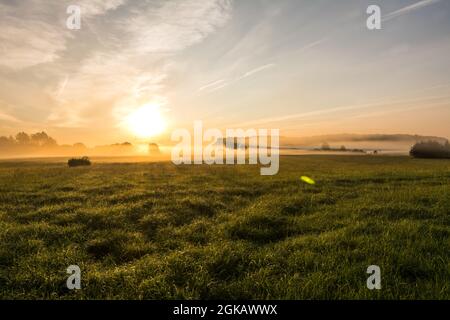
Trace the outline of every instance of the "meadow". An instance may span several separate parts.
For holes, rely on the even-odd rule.
[[[277,176],[260,176],[258,166],[176,166],[168,162],[150,163],[99,163],[94,160],[91,167],[68,168],[66,161],[0,161],[0,299],[450,299],[450,160],[431,160],[392,156],[310,156],[282,156]],[[382,290],[368,290],[366,285],[368,265],[377,265],[381,267]],[[82,269],[81,290],[67,290],[67,266],[76,264]],[[299,179],[306,175],[317,182],[310,186]]]

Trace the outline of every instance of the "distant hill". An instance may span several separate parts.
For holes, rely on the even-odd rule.
[[[387,145],[392,146],[397,145],[406,147],[410,147],[417,142],[424,141],[435,141],[443,144],[448,140],[447,138],[435,136],[428,136],[405,134],[336,134],[332,135],[325,135],[305,137],[280,137],[280,144],[284,146],[298,146],[311,147],[320,145],[325,142],[332,144],[337,143],[341,144],[342,143],[358,144],[360,145],[364,144],[377,145]]]

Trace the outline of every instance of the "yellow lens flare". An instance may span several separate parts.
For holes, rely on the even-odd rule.
[[[125,123],[129,130],[133,132],[137,136],[140,138],[149,138],[161,134],[166,128],[166,121],[161,113],[161,107],[156,104],[146,104],[134,111],[125,118]]]
[[[315,184],[315,182],[312,178],[305,176],[301,176],[300,180],[301,179],[304,182],[308,184],[313,185]]]

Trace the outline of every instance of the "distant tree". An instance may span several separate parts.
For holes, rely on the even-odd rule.
[[[329,144],[325,142],[324,144],[323,142],[321,149],[324,150],[331,150],[330,145]]]
[[[40,146],[42,145],[48,140],[49,136],[44,132],[39,132],[31,135],[31,139],[32,143]]]
[[[345,146],[343,144],[340,148],[341,151],[346,151],[347,150]]]
[[[43,146],[50,147],[57,146],[57,144],[56,140],[50,137],[41,145]]]
[[[24,132],[21,132],[16,135],[16,140],[19,144],[24,145],[25,145],[29,144],[31,140],[28,134]]]
[[[39,133],[32,134],[30,140],[31,138],[31,142],[35,145],[42,146],[56,146],[57,144],[56,140],[47,135],[47,133],[43,132],[37,132]]]
[[[5,136],[1,136],[0,139],[0,146],[7,146],[11,145],[11,141],[6,137]]]
[[[161,153],[159,148],[158,144],[154,143],[149,143],[148,148],[148,153],[151,155],[157,155]]]
[[[129,142],[125,142],[121,143],[116,143],[111,145],[111,146],[118,147],[132,147],[133,145]]]
[[[85,145],[82,143],[76,143],[72,146],[77,149],[83,149],[81,150],[87,149]]]
[[[428,141],[424,142],[418,142],[412,147],[410,151],[410,155],[416,158],[450,158],[450,146],[447,140],[445,144],[442,144],[436,141]]]

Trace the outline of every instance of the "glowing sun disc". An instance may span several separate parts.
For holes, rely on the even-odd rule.
[[[160,106],[153,104],[148,104],[139,108],[126,117],[126,125],[133,133],[139,137],[146,138],[154,136],[160,134],[165,130],[166,126],[166,122],[164,118],[161,114]]]

